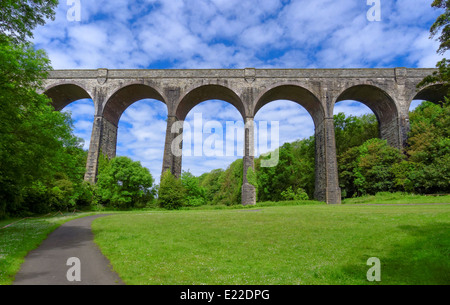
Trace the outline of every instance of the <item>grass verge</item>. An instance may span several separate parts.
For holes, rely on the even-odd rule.
[[[381,192],[374,195],[370,195],[354,198],[348,198],[343,200],[342,204],[413,204],[450,203],[450,195],[425,195],[411,194],[398,192],[394,193],[385,192]]]
[[[54,217],[47,217],[28,219],[10,219],[0,221],[0,285],[9,285],[13,283],[15,274],[19,271],[24,259],[28,252],[38,247],[49,234],[62,224],[73,219],[93,214],[94,213],[79,213],[77,214],[70,213],[63,215],[60,214]]]
[[[196,210],[116,215],[95,220],[93,224],[95,240],[126,284],[195,284],[229,285],[300,284],[369,284],[366,277],[368,269],[367,260],[373,256],[381,260],[381,284],[397,285],[404,284],[450,284],[450,209],[450,205],[394,206],[342,205],[338,206],[316,205],[299,205],[295,206],[263,207],[259,209]]]

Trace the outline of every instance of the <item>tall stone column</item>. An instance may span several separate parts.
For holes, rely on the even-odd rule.
[[[100,152],[104,154],[110,159],[114,158],[116,155],[117,142],[118,130],[118,126],[117,126],[109,121],[105,118],[103,118],[103,126],[101,139],[101,143]]]
[[[116,125],[110,122],[102,116],[95,116],[94,120],[89,149],[85,175],[85,180],[95,184],[98,171],[98,163],[99,157],[101,153],[105,154],[109,159],[116,157],[116,151],[118,128]]]
[[[395,116],[387,120],[380,120],[380,127],[379,125],[380,131],[380,138],[387,141],[388,145],[389,145],[396,148],[402,148],[403,146],[403,141],[401,131],[402,133],[402,129],[400,126],[400,120],[401,120],[400,116]]]
[[[335,139],[334,126],[333,118],[325,118],[321,123],[316,126],[315,137],[316,146],[315,151],[316,155],[315,162],[316,175],[315,180],[315,200],[323,201],[329,204],[341,204],[341,191],[339,185],[337,162]]]
[[[182,155],[182,147],[183,125],[183,121],[179,121],[176,116],[168,116],[167,123],[165,143],[163,160],[162,175],[165,171],[170,170],[174,176],[178,178],[181,177]]]
[[[247,173],[250,168],[254,169],[254,121],[253,117],[247,117],[245,120],[245,127],[244,146],[243,169],[243,183],[241,191],[241,199],[242,205],[256,205],[256,187],[249,183],[247,177]]]
[[[101,143],[103,124],[103,116],[95,116],[93,124],[92,132],[90,140],[90,144],[87,161],[86,165],[85,180],[93,184],[95,184],[98,171],[98,161],[100,153]]]

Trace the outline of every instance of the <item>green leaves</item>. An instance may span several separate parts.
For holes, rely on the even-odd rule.
[[[431,7],[445,9],[444,13],[439,16],[433,24],[430,29],[430,38],[435,38],[439,33],[439,37],[437,39],[440,43],[437,53],[443,54],[450,49],[450,0],[434,0],[431,5]],[[432,73],[434,74],[425,77],[417,86],[417,88],[421,88],[431,84],[440,83],[449,84],[450,68],[450,61],[444,58],[436,64],[438,71]]]
[[[206,189],[200,186],[199,182],[199,178],[196,177],[188,171],[189,172],[183,172],[181,178],[182,184],[186,192],[185,205],[190,206],[198,206],[203,205],[207,203],[206,194]]]
[[[14,44],[12,40],[0,35],[0,68],[2,72],[0,76],[0,218],[7,213],[20,211],[20,207],[31,210],[25,202],[32,196],[47,196],[54,187],[57,180],[55,176],[62,172],[67,174],[68,180],[75,184],[77,188],[81,183],[84,174],[85,160],[85,155],[82,151],[80,142],[72,133],[72,122],[69,116],[55,111],[50,105],[52,101],[45,96],[37,93],[46,74],[46,70],[50,69],[49,62],[44,52],[35,50],[31,44],[24,43]],[[31,192],[39,181],[46,192]]]
[[[448,50],[450,49],[450,2],[449,0],[434,0],[431,6],[435,8],[440,8],[445,9],[444,13],[439,16],[433,24],[430,29],[431,37],[435,37],[439,33],[441,33],[439,38],[440,44],[438,51],[438,53],[444,54]]]
[[[0,4],[0,33],[4,35],[8,35],[15,43],[24,42],[29,38],[34,37],[32,32],[35,27],[39,25],[44,25],[47,19],[54,19],[54,10],[58,4],[59,0],[2,0]]]
[[[185,199],[185,190],[182,183],[180,179],[177,179],[168,169],[162,175],[158,193],[158,200],[159,204],[162,208],[171,209],[176,209],[181,208],[183,204]]]
[[[408,145],[406,152],[409,157],[409,161],[414,165],[414,169],[409,172],[407,176],[408,181],[411,186],[416,192],[425,193],[434,193],[439,192],[448,193],[450,189],[450,108],[448,102],[442,105],[438,105],[428,102],[424,102],[410,114],[411,129],[408,140]]]
[[[119,208],[125,208],[142,207],[153,200],[153,179],[148,169],[142,166],[139,162],[135,162],[127,157],[118,157],[111,159],[99,172],[98,178],[94,193],[99,203],[109,206]]]

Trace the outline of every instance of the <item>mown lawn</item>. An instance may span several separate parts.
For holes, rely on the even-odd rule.
[[[231,210],[202,210],[136,213],[121,214],[98,219],[93,224],[95,240],[126,284],[256,284],[450,284],[450,205],[371,206],[367,205],[350,205],[330,206],[319,204],[310,205],[286,206]],[[375,256],[381,260],[381,283],[367,282],[366,274],[369,268],[366,260]]]

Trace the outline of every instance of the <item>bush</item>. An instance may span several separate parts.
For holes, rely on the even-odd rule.
[[[351,148],[340,157],[340,183],[344,194],[348,196],[359,196],[369,194],[374,194],[378,192],[393,191],[397,189],[399,184],[407,182],[404,180],[402,181],[400,173],[401,171],[398,165],[404,158],[400,150],[389,146],[385,140],[376,139],[371,139],[356,147]]]
[[[291,185],[286,190],[281,193],[282,198],[287,201],[296,200],[294,201],[305,200],[309,200],[309,197],[305,190],[301,188],[296,188],[298,189],[294,192]]]
[[[185,190],[186,196],[185,201],[185,205],[190,206],[198,206],[206,204],[206,189],[200,186],[199,182],[199,178],[196,177],[189,172],[183,172],[181,179],[182,184]]]
[[[126,157],[116,157],[107,163],[99,174],[97,183],[94,190],[95,197],[98,203],[112,207],[124,209],[145,206],[145,204],[153,199],[153,192],[152,187],[153,183],[153,179],[148,169],[142,166],[139,162],[135,162]]]
[[[185,190],[181,180],[177,178],[168,170],[163,173],[159,187],[158,196],[158,200],[160,207],[171,210],[181,208],[185,199]]]

